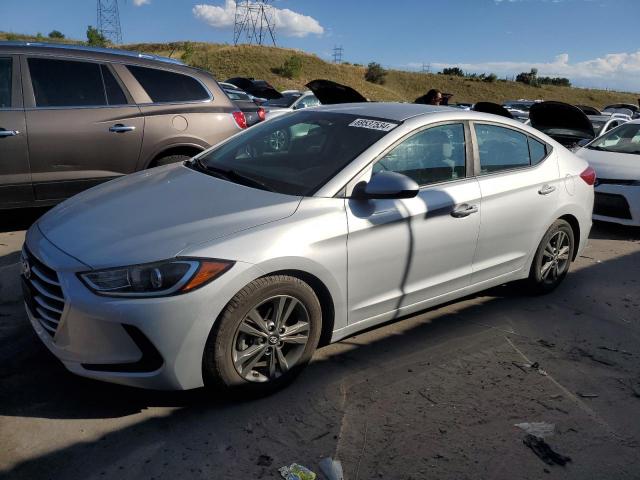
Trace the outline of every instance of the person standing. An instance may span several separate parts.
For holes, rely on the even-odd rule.
[[[417,98],[414,103],[430,105],[440,105],[443,99],[443,96],[441,91],[437,89],[430,89],[426,94],[422,96]]]

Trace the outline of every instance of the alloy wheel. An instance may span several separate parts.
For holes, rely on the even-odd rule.
[[[559,230],[550,238],[542,254],[542,260],[540,270],[540,277],[542,281],[548,284],[556,282],[559,277],[564,274],[569,264],[570,242],[569,236],[563,231]]]
[[[307,310],[301,301],[290,295],[279,295],[267,299],[263,301],[249,311],[241,321],[234,338],[232,351],[233,363],[238,374],[246,380],[252,382],[265,382],[279,378],[296,365],[303,353],[308,342],[310,330],[310,320]]]

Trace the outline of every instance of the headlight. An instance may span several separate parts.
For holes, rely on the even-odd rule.
[[[234,263],[229,261],[208,259],[178,258],[161,262],[114,268],[82,273],[78,275],[88,288],[99,295],[126,297],[154,297],[174,295],[189,292],[206,284],[229,270]]]

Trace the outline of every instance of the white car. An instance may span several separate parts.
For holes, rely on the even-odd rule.
[[[294,91],[286,91],[282,93],[282,98],[269,100],[265,103],[263,105],[266,111],[266,119],[269,120],[287,113],[297,110],[320,105],[320,102],[313,92],[309,91],[304,92]]]
[[[357,332],[509,281],[524,280],[532,292],[545,293],[557,287],[586,243],[591,226],[594,172],[585,162],[545,134],[505,117],[445,107],[394,103],[356,103],[306,108],[257,125],[185,162],[139,172],[85,191],[48,212],[29,229],[24,247],[22,280],[28,317],[42,342],[73,372],[87,377],[146,388],[187,389],[208,386],[249,395],[268,393],[287,384],[307,364],[318,346],[350,337]],[[275,131],[289,131],[289,144],[274,152],[270,140]]]
[[[640,226],[640,120],[634,120],[617,127],[594,140],[576,152],[578,156],[587,160],[597,173],[593,219],[627,225]]]

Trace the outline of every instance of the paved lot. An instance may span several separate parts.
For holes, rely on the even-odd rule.
[[[277,467],[296,461],[318,471],[318,459],[329,456],[341,459],[347,479],[440,479],[640,478],[640,231],[603,225],[595,226],[588,248],[575,264],[566,282],[553,294],[543,297],[527,297],[515,287],[502,287],[358,336],[320,350],[309,369],[287,390],[260,401],[233,403],[203,391],[175,393],[145,392],[72,377],[38,342],[23,314],[16,278],[18,253],[25,228],[40,212],[29,212],[28,217],[2,214],[0,240],[0,476],[30,479],[172,479],[177,478],[236,479],[277,478]],[[546,440],[555,450],[573,459],[566,467],[545,465],[523,442],[525,434],[513,424],[544,421],[555,424],[555,433]],[[538,362],[542,372],[522,365]]]

